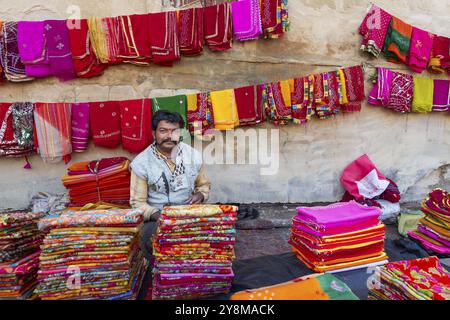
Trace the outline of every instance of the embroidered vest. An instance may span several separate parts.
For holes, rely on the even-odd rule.
[[[130,167],[136,175],[146,180],[148,184],[148,196],[147,200],[148,204],[160,210],[169,205],[184,205],[188,199],[192,196],[195,188],[195,183],[202,165],[202,159],[200,153],[185,143],[180,143],[178,147],[178,154],[176,160],[177,169],[172,173],[165,161],[154,153],[153,145],[149,147],[143,152],[135,158]]]

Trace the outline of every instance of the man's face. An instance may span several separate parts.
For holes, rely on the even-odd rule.
[[[164,121],[159,122],[158,127],[155,133],[155,137],[157,145],[160,149],[167,150],[171,150],[175,147],[180,143],[181,131],[179,123],[172,123],[162,120]]]

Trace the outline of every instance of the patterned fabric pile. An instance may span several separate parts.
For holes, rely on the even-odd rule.
[[[434,256],[416,260],[389,263],[377,268],[375,275],[369,285],[369,300],[450,300],[450,274],[441,265],[437,257]]]
[[[82,207],[87,204],[92,203],[104,202],[112,204],[128,204],[130,197],[130,182],[131,176],[129,168],[130,162],[127,158],[109,158],[96,161],[76,163],[68,168],[68,173],[62,177],[63,185],[69,190],[70,204],[71,207]]]
[[[328,273],[326,274],[314,274],[303,277],[284,283],[262,288],[242,291],[234,294],[231,296],[230,300],[257,300],[261,301],[266,300],[347,300],[359,300],[359,299],[346,284],[334,276]]]
[[[0,298],[4,298],[19,299],[28,297],[36,285],[36,279],[39,262],[39,247],[42,242],[43,234],[38,230],[37,221],[44,215],[39,213],[30,213],[17,212],[0,214]]]
[[[41,219],[38,227],[48,233],[41,248],[42,253],[40,257],[40,269],[38,273],[38,286],[35,292],[42,300],[62,300],[66,299],[95,300],[99,299],[110,300],[133,300],[137,298],[148,264],[140,248],[139,237],[143,222],[142,210],[98,210],[82,212],[68,212],[60,216],[51,216]]]
[[[341,271],[377,265],[386,262],[388,258],[384,250],[385,226],[379,220],[381,212],[380,208],[363,206],[354,201],[346,203],[338,203],[323,207],[314,207],[310,208],[304,207],[297,208],[297,214],[293,219],[292,235],[289,243],[293,246],[293,250],[299,259],[316,272]]]
[[[426,249],[439,254],[450,254],[450,195],[448,192],[441,189],[436,189],[430,193],[428,198],[423,201],[421,210],[425,213],[425,217],[420,220],[417,230],[408,232],[409,237],[419,242]]]
[[[174,299],[192,299],[226,293],[230,290],[234,275],[232,268],[232,261],[235,257],[234,251],[235,237],[235,226],[238,208],[233,206],[219,205],[195,205],[191,206],[168,207],[164,209],[159,223],[157,235],[154,242],[154,254],[156,259],[154,271],[153,286],[153,300]]]

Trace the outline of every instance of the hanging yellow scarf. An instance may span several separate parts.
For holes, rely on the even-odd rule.
[[[210,93],[213,108],[215,128],[218,130],[231,130],[240,125],[237,106],[235,99],[234,90],[230,89],[229,90],[215,91]]]
[[[414,90],[412,106],[412,112],[427,113],[432,111],[433,103],[434,87],[434,83],[433,79],[421,77],[417,77],[413,76],[414,84]]]

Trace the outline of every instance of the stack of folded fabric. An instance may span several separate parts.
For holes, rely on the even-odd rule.
[[[293,250],[297,257],[315,272],[342,271],[372,266],[387,262],[387,256],[384,251],[385,227],[379,220],[381,212],[380,208],[363,206],[354,201],[346,203],[339,203],[321,207],[301,207],[297,209],[297,214],[293,220],[292,236],[289,243],[293,246]]]
[[[425,217],[420,220],[417,230],[408,232],[409,237],[421,243],[423,247],[433,252],[441,254],[450,254],[450,195],[448,192],[441,189],[436,189],[430,193],[428,198],[423,201],[421,210],[425,213]]]
[[[157,300],[170,299],[192,299],[226,293],[230,290],[234,275],[232,269],[232,261],[235,257],[234,251],[235,237],[235,226],[238,208],[234,206],[216,205],[194,205],[190,206],[168,207],[163,210],[159,225],[157,235],[154,242],[154,254],[156,259],[154,271],[153,286],[153,299]]]
[[[369,300],[450,300],[450,274],[442,266],[436,256],[408,261],[404,261],[389,263],[377,268],[371,282],[369,282]]]
[[[37,229],[37,221],[44,215],[40,213],[32,213],[17,212],[0,214],[0,298],[15,299],[27,298],[36,285],[36,278],[38,265],[39,249],[44,235]]]
[[[62,177],[63,185],[69,190],[70,204],[71,207],[82,207],[86,204],[104,202],[112,204],[129,204],[130,194],[130,181],[131,177],[129,168],[130,162],[127,158],[117,157],[119,158],[109,158],[96,161],[76,163],[68,168],[68,173]]]
[[[139,244],[140,231],[143,223],[143,215],[142,210],[98,210],[82,212],[67,212],[60,216],[51,216],[41,219],[38,227],[48,233],[41,248],[40,267],[38,274],[38,286],[35,292],[42,300],[67,300],[71,299],[92,300],[98,299],[113,300],[132,300],[136,299],[141,287],[148,265]]]

